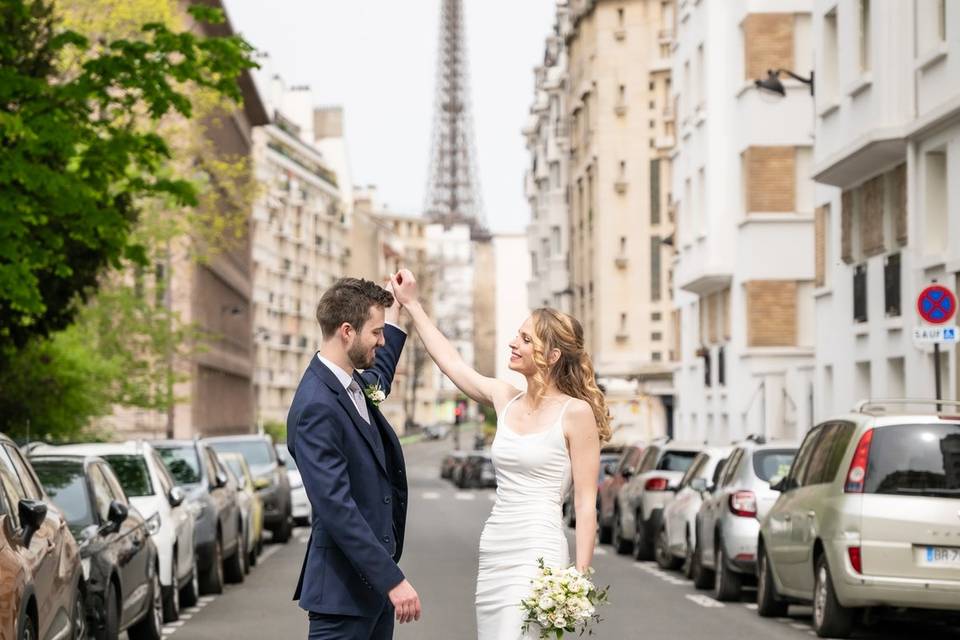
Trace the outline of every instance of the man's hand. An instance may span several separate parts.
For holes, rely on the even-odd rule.
[[[394,325],[400,326],[400,314],[401,306],[397,297],[392,283],[389,279],[383,286],[387,290],[394,294],[394,303],[390,307],[385,309],[385,321]]]
[[[408,306],[417,302],[418,290],[416,280],[412,272],[407,269],[401,269],[398,273],[394,274],[391,278],[392,289],[395,296],[402,306]]]
[[[395,609],[396,618],[401,624],[421,619],[421,606],[418,594],[407,580],[403,580],[400,584],[395,587],[389,592],[388,596]]]

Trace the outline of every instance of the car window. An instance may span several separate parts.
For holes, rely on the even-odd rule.
[[[239,459],[234,458],[223,460],[229,471],[231,471],[239,486],[246,486],[246,475],[243,468],[242,463]]]
[[[652,446],[647,448],[637,466],[637,473],[642,473],[654,469],[661,449],[655,446]]]
[[[889,426],[875,429],[870,447],[868,467],[864,487],[866,493],[921,495],[936,497],[960,498],[960,424],[905,425]]]
[[[785,449],[781,450],[769,450],[755,451],[753,457],[753,467],[755,475],[762,480],[769,482],[773,477],[786,477],[789,473],[791,465],[796,453],[794,449]]]
[[[10,505],[10,515],[12,520],[18,528],[20,528],[18,507],[19,501],[27,498],[25,491],[21,484],[13,463],[5,449],[0,446],[0,482],[6,495],[7,501]]]
[[[94,464],[89,467],[88,475],[91,489],[93,493],[95,508],[99,517],[101,522],[106,522],[108,519],[110,504],[113,498],[110,488],[103,472],[99,464]]]
[[[299,471],[296,462],[289,453],[285,446],[277,446],[275,448],[278,459],[282,459],[286,464],[288,470]]]
[[[718,486],[719,479],[723,474],[725,470],[729,457],[719,460],[714,470],[712,476],[711,483],[714,487]]]
[[[201,468],[196,449],[192,444],[187,446],[165,447],[157,447],[155,450],[178,485],[186,485],[197,484],[201,482]]]
[[[667,451],[659,461],[656,466],[656,470],[667,471],[676,471],[685,472],[691,465],[698,452],[692,451]]]
[[[702,452],[696,456],[696,457],[681,479],[679,486],[683,488],[689,485],[691,481],[699,475],[708,462],[710,456],[706,453]]]
[[[241,454],[252,468],[268,466],[275,462],[275,457],[276,453],[271,445],[267,442],[263,440],[237,440],[235,441],[225,441],[211,442],[209,446],[217,452],[232,452]]]
[[[163,495],[168,496],[174,485],[173,480],[165,466],[157,454],[153,451],[152,456],[152,461],[155,468],[158,482]]]
[[[744,454],[744,449],[736,449],[727,459],[725,463],[719,484],[722,487],[728,486],[733,480],[735,478],[739,463]]]
[[[812,453],[808,468],[803,480],[804,486],[809,485],[829,483],[834,480],[851,439],[855,428],[852,423],[829,423],[825,428],[822,436]]]
[[[643,451],[642,449],[635,447],[630,447],[623,455],[617,469],[617,473],[622,473],[627,470],[635,470],[642,457]]]
[[[76,531],[95,523],[82,462],[66,460],[34,460],[33,466],[52,501],[62,512],[72,530]]]
[[[154,495],[154,490],[145,458],[141,455],[104,455],[103,458],[108,462],[121,486],[124,494],[129,497],[138,497]]]
[[[205,452],[205,465],[208,478],[208,482],[210,482],[212,486],[217,476],[217,465],[215,460],[215,456],[212,450],[208,449]]]
[[[42,501],[44,496],[42,490],[30,469],[28,464],[23,458],[19,450],[9,445],[5,445],[8,454],[20,479],[22,485],[28,498],[34,500]]]
[[[796,487],[803,486],[804,477],[807,472],[813,452],[823,433],[824,425],[820,425],[815,427],[807,433],[798,451],[798,453],[792,465],[789,477],[793,486]]]

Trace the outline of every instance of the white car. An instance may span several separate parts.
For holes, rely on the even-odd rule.
[[[164,623],[178,620],[181,603],[185,606],[193,606],[199,597],[198,576],[195,569],[194,528],[196,513],[184,500],[186,495],[174,482],[162,461],[149,443],[142,441],[130,441],[125,443],[96,443],[61,446],[42,446],[31,452],[35,455],[58,453],[99,456],[108,462],[119,480],[130,502],[147,521],[152,538],[157,548],[163,599],[163,611]]]
[[[309,525],[311,518],[312,508],[306,493],[300,473],[295,462],[289,453],[285,445],[277,444],[276,449],[278,457],[285,462],[285,467],[287,471],[291,492],[292,514],[295,523],[302,526]]]

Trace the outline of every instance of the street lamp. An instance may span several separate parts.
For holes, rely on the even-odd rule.
[[[778,69],[774,70],[770,69],[766,78],[762,79],[757,79],[753,82],[757,88],[768,92],[777,94],[781,96],[785,96],[785,89],[779,78],[780,74],[784,73],[790,77],[810,86],[810,95],[814,96],[814,73],[812,70],[808,79],[786,69]]]

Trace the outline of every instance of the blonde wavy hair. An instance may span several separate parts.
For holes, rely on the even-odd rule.
[[[534,406],[539,405],[545,393],[548,381],[552,381],[562,393],[585,401],[591,406],[597,425],[601,443],[611,440],[610,414],[603,394],[596,382],[591,357],[585,350],[582,324],[571,316],[551,308],[539,308],[532,311],[531,318],[534,326],[533,347],[533,357],[537,370],[533,376],[537,391],[533,394]],[[560,358],[552,366],[548,363],[546,355],[554,349],[560,352]]]

